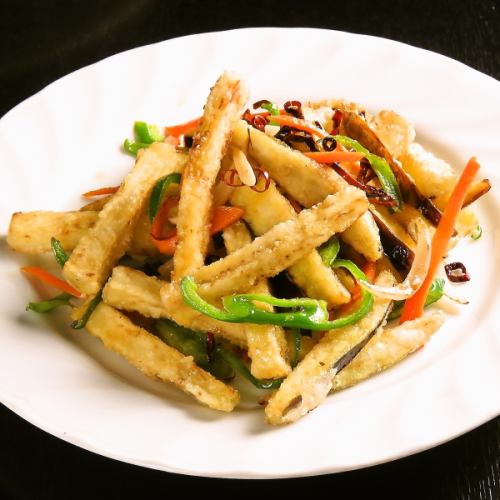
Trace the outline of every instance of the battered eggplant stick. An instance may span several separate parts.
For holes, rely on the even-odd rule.
[[[267,422],[274,425],[294,422],[318,406],[327,396],[331,389],[334,377],[350,359],[356,355],[362,347],[377,330],[385,325],[386,319],[393,301],[376,297],[371,311],[357,323],[335,330],[328,331],[285,380],[275,394],[271,397],[265,410]],[[385,286],[393,285],[396,279],[387,271],[383,271],[377,278],[376,283]]]
[[[142,272],[123,266],[116,266],[103,291],[103,302],[117,309],[136,312],[148,318],[170,318],[182,326],[202,332],[210,332],[243,348],[247,348],[247,339],[242,325],[219,321],[208,317],[189,307],[181,301],[175,307],[175,315],[169,314],[163,305],[160,296],[160,291],[165,282],[155,277],[148,276]]]
[[[288,200],[278,190],[273,181],[265,192],[256,192],[247,187],[241,187],[234,190],[230,198],[231,204],[244,209],[244,218],[257,236],[262,235],[278,223],[298,217]],[[313,251],[300,259],[287,270],[291,278],[304,293],[308,297],[326,300],[332,306],[347,303],[350,299],[350,294],[340,281],[332,269],[324,265],[317,251]]]
[[[85,210],[83,211],[61,212],[38,211],[32,212],[21,212],[13,214],[9,228],[7,239],[10,248],[20,252],[35,255],[51,251],[51,238],[54,237],[59,240],[66,251],[72,251],[88,230],[95,226],[99,216],[99,211]],[[150,236],[151,224],[146,214],[142,212],[135,227],[130,245],[127,250],[129,254],[151,256],[158,255],[158,251],[154,245]]]
[[[269,325],[245,324],[242,325],[247,337],[248,349],[248,354],[251,360],[251,372],[255,377],[264,379],[275,378],[281,378],[287,375],[290,371],[290,367],[285,358],[287,349],[286,338],[283,330],[280,326]],[[244,223],[238,222],[225,229],[223,235],[225,245],[228,253],[234,252],[251,242],[251,236]],[[270,294],[270,292],[267,280],[261,280],[251,288],[250,293],[263,294]],[[262,307],[267,306],[267,309],[273,310],[272,306],[263,304]]]
[[[337,391],[354,385],[394,365],[424,345],[446,320],[443,312],[437,311],[430,314],[411,321],[407,321],[400,325],[378,331],[360,352],[333,380],[333,390]]]
[[[142,150],[132,171],[127,175],[118,191],[99,213],[97,221],[93,227],[82,236],[63,269],[63,275],[69,283],[86,295],[95,295],[108,277],[115,264],[123,255],[130,244],[137,221],[144,208],[151,190],[157,180],[161,177],[174,172],[180,172],[184,165],[184,155],[180,155],[172,146],[164,143],[154,143],[148,149]]]
[[[363,192],[347,185],[341,192],[329,196],[321,203],[310,209],[302,210],[296,218],[280,223],[242,248],[220,260],[193,273],[193,277],[199,285],[199,293],[208,300],[214,300],[226,295],[246,291],[262,279],[274,276],[290,266],[323,243],[334,234],[344,230],[365,212],[368,205],[367,199]],[[162,302],[169,313],[174,314],[176,305],[182,301],[178,285],[168,284],[161,289]]]
[[[308,158],[300,152],[289,147],[285,144],[248,125],[241,120],[235,128],[233,136],[233,144],[245,151],[269,172],[272,178],[294,199],[303,206],[308,208],[324,200],[326,196],[342,190],[347,185],[345,181],[329,167],[319,164]],[[382,249],[378,229],[371,215],[367,211],[341,234],[341,238],[370,261],[377,261],[382,255]]]
[[[234,127],[242,113],[248,94],[246,84],[226,71],[217,81],[207,100],[200,126],[194,138],[194,142],[189,155],[189,160],[183,175],[179,205],[177,231],[179,239],[174,256],[173,280],[177,280],[203,266],[209,240],[210,219],[213,201],[212,191],[221,166],[221,162]]]
[[[193,397],[200,403],[213,409],[228,412],[232,411],[239,401],[239,395],[236,390],[220,381],[195,364],[191,356],[186,356],[166,344],[154,335],[136,325],[127,317],[115,309],[101,302],[97,307],[87,322],[86,327],[91,334],[101,340],[107,348],[123,356],[127,361],[149,377],[158,379],[164,382],[171,383],[179,389]]]

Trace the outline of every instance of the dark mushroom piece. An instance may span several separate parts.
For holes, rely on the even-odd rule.
[[[344,112],[343,118],[341,124],[341,133],[356,140],[371,152],[383,158],[387,161],[397,180],[402,195],[403,201],[411,205],[420,210],[423,215],[435,226],[438,224],[441,217],[441,212],[435,205],[432,200],[422,195],[413,181],[391,154],[365,120],[357,114],[352,112]]]

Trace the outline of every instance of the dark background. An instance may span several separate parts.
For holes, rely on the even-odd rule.
[[[500,3],[494,0],[482,1],[457,0],[453,1],[376,2],[342,1],[239,1],[149,0],[97,1],[53,0],[16,2],[0,0],[0,115],[59,77],[109,55],[134,47],[187,34],[251,26],[302,26],[328,28],[382,36],[448,55],[500,80]],[[335,498],[460,499],[500,499],[500,419],[496,419],[451,442],[412,457],[364,470],[315,478],[260,482],[192,478],[148,470],[103,458],[65,443],[35,428],[0,405],[0,498],[13,499],[92,498],[149,498],[159,494],[170,496],[183,488],[184,494],[203,489],[205,494],[236,495],[244,491],[263,496],[286,495],[292,491]],[[492,381],[492,391],[499,391],[498,381]]]

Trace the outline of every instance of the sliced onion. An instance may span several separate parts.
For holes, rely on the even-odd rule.
[[[403,282],[391,287],[387,287],[375,285],[363,280],[359,280],[360,286],[378,297],[394,300],[404,300],[412,296],[422,284],[428,272],[430,261],[431,243],[429,231],[425,223],[420,219],[414,219],[416,238],[416,247],[412,266],[406,278]]]
[[[234,147],[232,149],[232,153],[235,170],[236,170],[240,179],[243,184],[250,187],[255,185],[257,180],[254,171],[245,154],[241,149]]]
[[[452,296],[446,293],[443,293],[444,296],[450,300],[461,305],[467,305],[469,304],[469,300],[460,298],[458,297]]]

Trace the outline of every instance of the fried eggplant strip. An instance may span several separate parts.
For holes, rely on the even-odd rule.
[[[364,119],[357,114],[350,112],[345,112],[341,124],[341,133],[346,135],[356,140],[372,153],[385,159],[396,177],[403,199],[407,203],[419,209],[423,214],[433,225],[437,225],[441,216],[441,212],[436,206],[430,198],[424,196],[420,191],[413,180],[396,160]]]
[[[331,389],[334,377],[361,349],[376,331],[385,325],[392,301],[376,297],[371,311],[359,322],[337,330],[332,330],[327,332],[285,380],[275,394],[271,397],[265,410],[267,422],[274,425],[294,422],[318,406],[326,397]],[[384,271],[375,279],[378,285],[389,286],[395,282],[394,277],[388,271]]]
[[[130,244],[137,221],[147,201],[148,196],[155,182],[161,177],[173,172],[181,172],[184,162],[184,155],[178,154],[172,146],[162,143],[155,143],[140,153],[134,167],[124,180],[119,190],[99,213],[98,218],[94,226],[82,236],[63,269],[63,274],[67,281],[86,295],[95,295],[107,278],[116,262],[125,252]]]
[[[105,303],[118,309],[137,312],[146,317],[155,318],[168,318],[185,327],[203,332],[211,332],[243,348],[247,347],[246,335],[241,325],[225,323],[207,317],[190,308],[181,300],[175,304],[171,304],[174,313],[170,314],[163,305],[160,298],[160,290],[165,283],[157,278],[148,276],[140,271],[123,266],[116,266],[103,291],[103,299]]]
[[[285,358],[287,349],[284,331],[281,327],[270,325],[243,324],[242,326],[246,333],[248,346],[248,354],[251,360],[251,372],[253,376],[263,379],[277,378],[281,378],[287,375],[290,371],[290,367]],[[243,223],[239,222],[223,230],[223,236],[225,245],[229,254],[251,242],[251,237],[249,231]],[[250,293],[265,294],[270,294],[270,292],[267,280],[261,280],[250,289]],[[263,307],[273,310],[272,306],[262,304]]]
[[[367,200],[362,191],[347,186],[343,191],[329,196],[321,203],[313,208],[301,211],[297,218],[280,223],[247,245],[222,259],[200,269],[192,274],[199,287],[199,293],[208,300],[213,300],[229,294],[246,291],[261,279],[274,276],[290,266],[327,240],[332,234],[344,230],[366,210]],[[180,297],[179,287],[172,284],[166,284],[161,291],[163,305],[171,311],[175,296]]]
[[[232,205],[244,208],[244,220],[250,225],[255,235],[260,236],[277,224],[284,221],[296,218],[297,216],[289,201],[279,192],[275,184],[271,182],[268,189],[263,192],[256,192],[246,187],[242,187],[234,190],[230,199]],[[305,296],[325,300],[332,306],[347,303],[350,299],[350,295],[331,268],[324,265],[317,251],[313,251],[300,259],[287,270],[291,278],[304,292]]]
[[[356,384],[394,365],[424,345],[441,326],[446,318],[442,312],[436,312],[411,321],[408,321],[400,325],[378,331],[358,354],[333,380],[332,390],[338,391]]]
[[[60,241],[65,250],[70,251],[74,249],[83,235],[94,226],[98,217],[98,212],[92,211],[58,212],[38,211],[32,212],[19,212],[12,215],[7,237],[7,242],[12,250],[34,255],[51,251],[50,241],[53,236]]]
[[[208,98],[199,128],[195,136],[181,185],[177,230],[179,239],[174,258],[174,266],[173,279],[177,280],[203,266],[209,239],[210,220],[212,208],[212,192],[226,147],[234,127],[242,113],[247,97],[247,89],[243,82],[232,75],[226,72],[217,81]]]
[[[239,395],[236,390],[220,381],[207,372],[196,365],[191,356],[185,356],[175,349],[162,342],[159,338],[132,323],[126,316],[108,305],[101,303],[97,307],[89,319],[86,326],[90,333],[101,340],[107,348],[119,354],[148,377],[160,379],[161,381],[171,383],[179,389],[193,397],[202,404],[214,409],[226,412],[232,411],[239,401]]]
[[[10,225],[7,240],[9,245],[14,251],[35,255],[51,251],[50,241],[53,236],[59,240],[66,251],[72,251],[86,232],[96,224],[100,212],[94,211],[54,212],[41,212],[21,212],[13,214]],[[133,255],[148,256],[158,255],[158,251],[154,245],[150,236],[151,224],[144,210],[136,223],[130,245],[126,252]]]
[[[343,190],[347,184],[340,176],[329,167],[319,164],[308,158],[300,152],[292,149],[283,143],[248,125],[244,122],[238,122],[233,135],[233,143],[245,151],[269,172],[271,176],[291,197],[303,206],[308,208],[322,201],[329,195]],[[377,261],[382,255],[382,249],[378,229],[370,214],[366,212],[339,236],[348,243],[366,258],[371,261]]]

